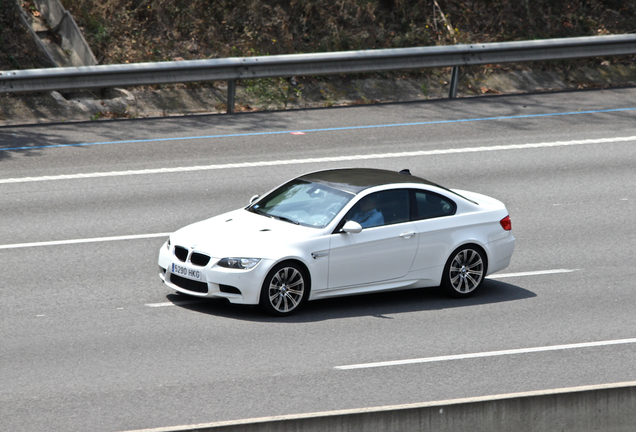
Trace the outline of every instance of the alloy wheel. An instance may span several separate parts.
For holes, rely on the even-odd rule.
[[[468,294],[475,290],[480,284],[484,275],[484,263],[480,253],[478,251],[468,248],[458,252],[452,260],[449,269],[449,281],[451,286],[457,293],[464,294]]]
[[[293,267],[283,267],[276,272],[271,279],[269,285],[267,292],[270,304],[275,311],[282,314],[289,313],[298,307],[303,299],[305,287],[305,282],[302,273],[297,269]]]

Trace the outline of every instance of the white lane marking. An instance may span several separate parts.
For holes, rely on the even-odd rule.
[[[341,156],[317,158],[281,160],[250,162],[218,165],[212,165],[134,170],[61,175],[49,176],[0,179],[0,184],[23,183],[32,182],[79,179],[140,175],[173,173],[242,168],[275,166],[317,163],[350,161],[408,157],[496,151],[568,146],[636,141],[636,136],[622,137],[536,143],[462,148],[376,154]]]
[[[527,272],[497,274],[495,274],[485,277],[488,279],[498,279],[516,277],[530,276],[543,275],[556,274],[563,273],[567,273],[574,272],[580,269],[554,269],[552,270],[547,270]]]
[[[172,306],[176,305],[176,303],[170,302],[164,302],[162,303],[152,303],[146,304],[144,305],[150,307],[155,308]]]
[[[160,237],[167,237],[172,233],[156,233],[152,234],[131,235],[108,237],[77,239],[54,241],[41,242],[14,244],[0,245],[0,249],[11,249],[48,246],[66,245],[86,243],[105,242],[127,240],[146,239]]]
[[[471,359],[478,358],[499,356],[531,353],[573,349],[596,347],[604,346],[630,344],[636,343],[636,338],[626,339],[561,345],[529,348],[507,350],[454,355],[424,358],[380,362],[339,366],[334,366],[335,369],[345,370],[369,368],[393,366],[425,363],[447,361]]]
[[[200,300],[196,300],[180,301],[172,302],[152,303],[146,304],[144,305],[153,308],[176,306],[194,304],[200,303],[205,300],[202,299]]]

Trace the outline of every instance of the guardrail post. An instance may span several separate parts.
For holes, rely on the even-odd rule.
[[[459,67],[457,66],[453,66],[451,74],[451,78],[449,90],[449,98],[454,99],[452,98],[456,98],[458,82],[459,74]]]
[[[228,89],[226,113],[234,113],[235,100],[236,86],[236,80],[229,80],[228,83]]]

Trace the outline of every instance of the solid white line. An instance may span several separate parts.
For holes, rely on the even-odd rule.
[[[130,235],[124,236],[104,237],[96,238],[78,239],[54,241],[42,242],[26,243],[16,244],[0,245],[0,249],[11,249],[48,246],[66,245],[86,243],[105,242],[127,240],[144,239],[160,237],[167,237],[172,233],[156,233],[152,234]]]
[[[104,172],[48,176],[0,179],[0,184],[79,179],[139,175],[172,173],[242,168],[288,165],[365,160],[424,156],[482,152],[527,149],[595,144],[636,141],[636,136],[622,137],[582,140],[547,142],[523,144],[461,148],[393,153],[373,154],[300,159],[249,162],[229,164],[166,168],[139,170]]]
[[[495,274],[485,277],[488,279],[498,279],[516,277],[530,276],[543,275],[566,273],[577,271],[579,269],[555,269],[549,270],[526,272],[514,273]]]
[[[636,338],[630,339],[614,340],[604,341],[572,344],[507,350],[456,355],[401,360],[339,366],[334,367],[335,369],[346,370],[404,365],[458,360],[509,355],[522,354],[562,350],[595,347],[636,343]]]

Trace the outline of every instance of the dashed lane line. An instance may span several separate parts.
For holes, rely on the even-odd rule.
[[[453,361],[480,358],[500,356],[524,354],[542,352],[567,350],[572,349],[578,349],[616,345],[636,344],[636,338],[624,339],[571,344],[526,348],[465,354],[423,358],[379,362],[339,366],[335,366],[334,369],[345,370],[362,369],[428,363],[434,362]]]
[[[104,237],[80,239],[76,239],[53,241],[24,243],[0,245],[0,250],[5,249],[14,249],[23,248],[40,247],[66,245],[89,243],[104,242],[128,240],[146,239],[150,238],[167,237],[172,233],[155,233],[151,234],[129,235],[122,236]]]
[[[556,274],[561,273],[568,273],[573,272],[579,269],[553,269],[551,270],[546,270],[526,272],[512,273],[493,274],[487,277],[487,279],[499,279],[515,277],[531,276],[540,275]]]

